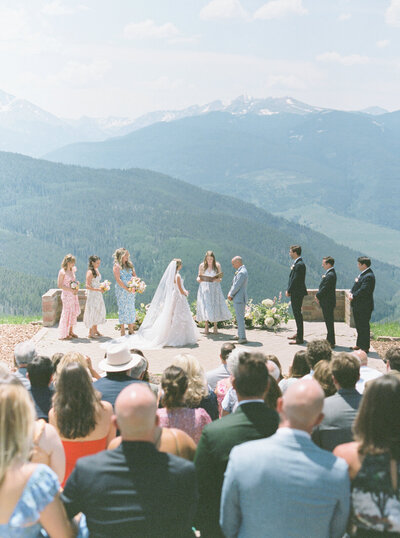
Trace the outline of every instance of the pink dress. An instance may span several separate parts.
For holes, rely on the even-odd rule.
[[[65,338],[68,336],[70,328],[76,324],[80,311],[78,296],[73,294],[72,288],[71,291],[62,290],[61,296],[62,304],[62,311],[59,323],[59,328],[60,338]],[[76,267],[71,271],[65,271],[65,274],[63,282],[63,287],[69,287],[71,282],[75,281]],[[64,272],[62,268],[59,273]]]
[[[219,381],[218,382],[216,386],[215,391],[217,398],[219,415],[220,419],[222,415],[222,402],[224,399],[226,394],[232,385],[230,379],[231,378],[226,378]]]
[[[159,424],[161,427],[172,428],[177,428],[182,430],[192,437],[196,444],[199,442],[203,428],[208,424],[212,422],[208,413],[202,408],[175,408],[171,409],[161,408],[156,411],[159,418]]]

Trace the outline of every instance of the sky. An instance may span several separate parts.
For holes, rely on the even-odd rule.
[[[391,110],[400,109],[400,0],[112,0],[0,0],[0,90],[32,102],[55,115],[66,118],[120,116],[133,118],[154,110],[174,110],[219,99],[226,103],[242,94],[258,98],[290,96],[315,106],[354,110],[376,105]]]

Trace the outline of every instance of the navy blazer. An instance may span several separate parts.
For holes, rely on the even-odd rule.
[[[317,291],[316,296],[320,303],[321,307],[330,307],[334,308],[336,305],[336,286],[337,278],[336,273],[333,267],[326,272],[321,281],[318,292]]]
[[[296,295],[302,297],[308,294],[305,283],[306,267],[302,258],[300,256],[294,263],[290,272],[288,286],[287,291],[291,296]]]
[[[351,290],[353,298],[352,303],[352,308],[359,311],[361,310],[365,312],[372,312],[374,308],[373,294],[375,287],[375,276],[372,270],[369,268],[357,278]]]
[[[70,519],[80,512],[85,514],[91,538],[102,538],[114,536],[120,538],[130,538],[134,536],[145,538],[159,537],[180,538],[193,536],[191,528],[197,504],[197,484],[194,464],[176,456],[158,451],[152,443],[136,441],[124,441],[116,450],[105,450],[94,455],[80,458],[68,480],[61,497]]]

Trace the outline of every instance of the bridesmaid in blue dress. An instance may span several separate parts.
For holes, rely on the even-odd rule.
[[[125,324],[128,325],[129,334],[133,334],[134,330],[134,323],[136,318],[135,303],[135,293],[128,288],[127,284],[132,277],[136,275],[133,265],[131,261],[129,252],[124,248],[119,248],[113,253],[114,263],[113,272],[116,280],[115,291],[118,307],[118,314],[121,327],[121,336],[125,336]]]

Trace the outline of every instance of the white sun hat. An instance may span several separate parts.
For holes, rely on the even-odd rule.
[[[131,354],[125,343],[120,344],[116,344],[110,345],[107,349],[107,353],[106,358],[99,362],[99,368],[106,372],[120,372],[128,370],[135,366],[143,359],[140,355],[136,354]]]

